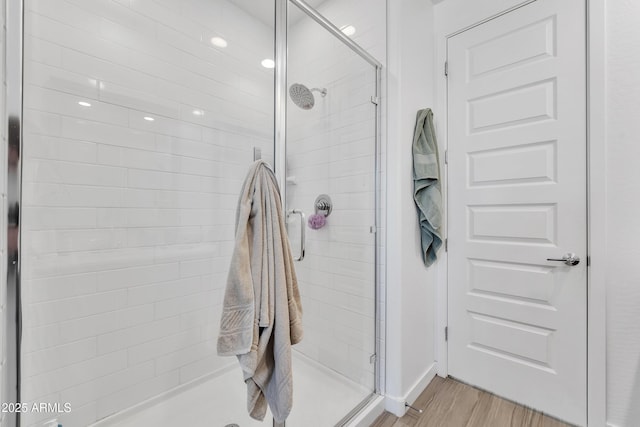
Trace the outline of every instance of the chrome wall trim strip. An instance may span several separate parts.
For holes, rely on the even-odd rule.
[[[274,60],[275,64],[274,77],[275,81],[274,112],[274,133],[275,137],[274,146],[274,171],[280,187],[281,199],[284,207],[286,202],[286,125],[287,103],[287,49],[288,4],[289,0],[275,0],[275,51]]]
[[[286,141],[287,89],[287,79],[288,7],[288,0],[275,0],[275,38],[274,42],[275,46],[274,60],[275,64],[274,75],[274,170],[280,189],[280,193],[283,210],[286,210],[286,163]],[[279,424],[272,418],[273,427],[285,427],[285,423]],[[305,226],[304,221],[301,226]]]
[[[8,0],[6,4],[6,48],[5,52],[6,82],[6,106],[7,146],[6,158],[7,164],[5,209],[7,214],[6,257],[7,261],[6,288],[7,293],[5,318],[6,350],[7,363],[3,370],[4,391],[3,402],[20,402],[21,395],[20,382],[20,360],[22,325],[21,311],[20,250],[21,194],[22,146],[23,110],[23,11],[24,5],[22,0]],[[6,413],[5,426],[20,426],[20,417],[19,413]]]
[[[380,244],[381,240],[380,231],[382,227],[386,233],[386,228],[381,223],[381,216],[382,208],[381,193],[382,189],[381,182],[381,152],[381,102],[375,103],[375,152],[374,157],[375,161],[374,174],[374,218],[376,230],[375,237],[374,264],[374,285],[375,289],[374,296],[374,303],[375,311],[374,315],[375,329],[374,333],[376,358],[374,370],[375,374],[375,393],[380,394],[383,392],[381,385],[381,376],[383,372],[381,365],[383,359],[382,356],[381,338],[387,338],[382,336],[383,332],[380,323],[383,316],[381,304],[382,288],[381,283],[380,260],[383,259]],[[375,73],[375,95],[378,100],[381,100],[381,87],[382,71],[381,66],[376,66]]]
[[[289,0],[306,14],[322,26],[368,62],[375,67],[380,67],[383,65],[364,49],[343,33],[340,29],[302,0]]]

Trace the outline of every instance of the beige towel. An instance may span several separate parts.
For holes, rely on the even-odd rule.
[[[263,421],[268,404],[276,422],[283,423],[291,411],[293,399],[291,345],[298,343],[302,338],[302,314],[299,291],[284,219],[279,190],[274,174],[266,162],[259,160],[253,164],[244,183],[237,207],[235,245],[228,276],[217,348],[219,356],[237,355],[243,372],[248,394],[248,411],[252,418]]]

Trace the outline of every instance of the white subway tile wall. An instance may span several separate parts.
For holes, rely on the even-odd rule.
[[[375,352],[375,250],[375,191],[376,109],[370,98],[375,95],[376,69],[307,17],[300,17],[295,9],[291,15],[294,23],[290,31],[288,84],[300,83],[312,88],[327,88],[326,97],[314,90],[315,106],[310,110],[302,110],[289,100],[288,106],[287,143],[289,183],[287,187],[288,207],[302,209],[307,216],[315,213],[314,202],[318,195],[325,193],[332,198],[333,210],[324,227],[318,230],[306,229],[306,259],[296,264],[304,310],[305,338],[297,348],[301,352],[363,386],[363,398],[375,388],[374,366],[370,358]],[[291,238],[296,252],[297,226],[290,225]],[[345,2],[341,6],[348,9],[354,2]]]
[[[154,1],[150,0],[27,0],[25,6],[25,46],[23,212],[23,401],[72,403],[71,414],[25,413],[23,425],[32,426],[54,418],[66,427],[84,426],[198,378],[237,363],[234,358],[218,358],[215,348],[221,303],[234,236],[235,206],[242,181],[253,159],[253,147],[260,147],[264,159],[273,159],[273,71],[260,66],[260,60],[273,56],[273,29],[225,0]],[[209,40],[220,36],[228,42],[227,48],[215,47]]]

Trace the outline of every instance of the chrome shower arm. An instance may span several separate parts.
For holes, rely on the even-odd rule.
[[[319,92],[323,98],[324,97],[327,95],[327,89],[325,88],[312,88],[309,90]]]

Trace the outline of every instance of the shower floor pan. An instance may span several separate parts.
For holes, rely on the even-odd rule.
[[[246,406],[246,391],[239,366],[238,367],[159,401],[151,406],[145,405],[108,418],[93,425],[97,427],[138,427],[143,426],[166,427],[182,426],[197,427],[223,427],[230,424],[236,424],[240,427],[272,426],[271,416],[269,412],[262,423],[248,417]],[[332,427],[370,394],[368,390],[294,351],[293,365],[294,373],[294,403],[293,410],[287,422],[287,427]]]

